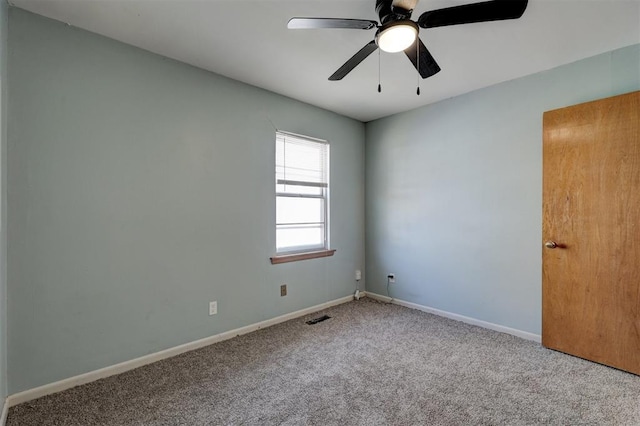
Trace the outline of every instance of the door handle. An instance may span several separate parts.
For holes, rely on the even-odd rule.
[[[556,242],[552,241],[546,241],[544,245],[545,245],[546,248],[550,249],[554,249],[558,247],[558,244]]]

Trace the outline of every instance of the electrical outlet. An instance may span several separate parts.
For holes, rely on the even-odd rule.
[[[288,285],[284,284],[280,286],[280,296],[282,297],[287,295],[287,286]]]
[[[210,316],[218,314],[217,313],[217,301],[211,301],[209,304],[209,314]]]
[[[388,277],[388,282],[391,284],[395,283],[395,274],[391,273],[389,273],[387,279]]]
[[[362,276],[362,274],[360,270],[356,270],[355,273],[355,280],[357,281],[361,280]]]

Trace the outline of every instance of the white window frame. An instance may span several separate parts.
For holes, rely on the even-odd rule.
[[[278,248],[277,231],[280,227],[293,226],[297,224],[287,223],[278,223],[276,218],[276,255],[291,255],[329,250],[329,186],[330,145],[328,141],[294,133],[276,130],[276,155],[277,157],[277,146],[281,137],[284,141],[286,150],[286,138],[293,138],[309,143],[314,143],[326,145],[326,151],[324,168],[324,172],[326,176],[325,182],[317,182],[292,179],[294,180],[288,180],[286,174],[279,179],[277,170],[278,166],[276,157],[276,180],[275,184],[276,194],[276,204],[278,197],[291,197],[315,199],[323,199],[323,210],[322,215],[324,222],[305,223],[301,222],[297,225],[315,225],[323,223],[324,233],[322,245],[313,245]],[[318,188],[320,189],[320,194],[310,194],[278,191],[278,185],[289,185]]]

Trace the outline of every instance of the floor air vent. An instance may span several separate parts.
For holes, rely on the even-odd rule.
[[[323,315],[323,316],[307,321],[306,322],[307,324],[312,325],[313,325],[331,318],[331,317],[327,315]]]

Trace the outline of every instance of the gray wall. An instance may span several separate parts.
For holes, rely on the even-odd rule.
[[[118,42],[16,9],[10,9],[8,174],[9,392],[13,393],[349,295],[355,289],[354,270],[364,267],[364,127],[362,123],[134,48]],[[331,243],[337,251],[334,257],[277,265],[268,262],[275,249],[274,155],[275,132],[268,118],[280,129],[327,139],[331,142]],[[218,316],[208,316],[208,301],[218,300]],[[288,284],[289,295],[281,299],[278,286]]]
[[[7,341],[6,278],[6,245],[7,241],[6,232],[6,173],[7,119],[6,95],[7,91],[7,54],[8,32],[8,7],[5,0],[0,0],[0,410],[7,394]]]
[[[545,111],[640,89],[640,45],[636,45],[551,70],[484,89],[418,109],[368,123],[366,127],[366,252],[367,290],[386,295],[386,273],[396,273],[396,284],[391,285],[391,296],[412,302],[537,334],[541,331],[542,115]]]

